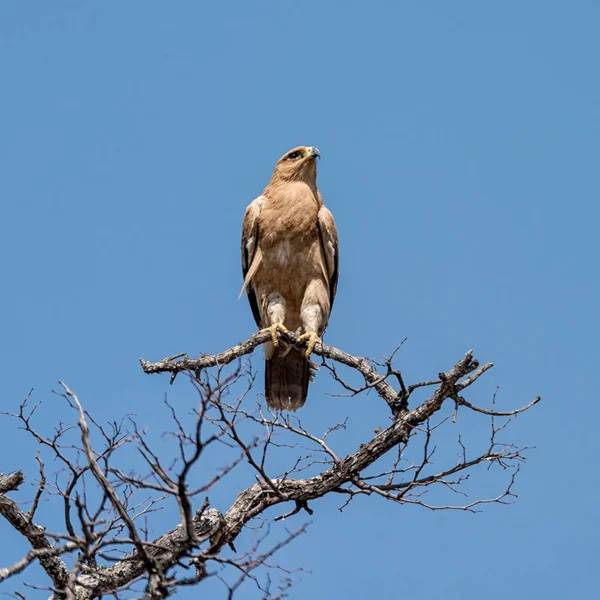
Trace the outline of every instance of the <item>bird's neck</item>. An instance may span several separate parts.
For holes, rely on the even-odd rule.
[[[319,206],[321,204],[319,192],[315,181],[297,180],[272,180],[264,190],[264,194],[270,202],[277,203],[282,202],[286,203],[301,197],[311,196]]]

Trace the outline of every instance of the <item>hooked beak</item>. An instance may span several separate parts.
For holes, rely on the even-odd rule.
[[[317,147],[310,147],[307,149],[309,153],[308,156],[311,158],[320,158],[320,153]]]

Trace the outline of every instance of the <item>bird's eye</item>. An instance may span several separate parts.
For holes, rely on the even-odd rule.
[[[299,151],[295,151],[295,152],[290,153],[287,158],[289,160],[295,160],[299,158],[300,158],[301,154]]]

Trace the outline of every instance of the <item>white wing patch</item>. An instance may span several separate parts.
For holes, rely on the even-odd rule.
[[[334,245],[331,240],[328,243],[329,248],[333,259],[335,258],[335,249]]]

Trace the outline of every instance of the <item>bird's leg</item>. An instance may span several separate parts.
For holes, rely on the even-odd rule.
[[[288,329],[284,326],[286,302],[284,298],[278,294],[272,293],[267,297],[266,310],[268,321],[272,325],[260,331],[270,331],[272,343],[274,347],[279,346],[279,340],[277,336],[277,330],[288,334]]]
[[[304,295],[300,314],[303,327],[304,333],[298,337],[298,342],[306,342],[307,348],[305,357],[309,358],[313,351],[317,341],[321,341],[318,334],[326,320],[323,315],[328,313],[328,300],[325,304],[327,311],[324,310],[323,299],[328,298],[326,288],[321,280],[315,279],[308,285]]]
[[[313,351],[317,341],[321,342],[321,341],[316,331],[308,331],[298,337],[298,342],[300,343],[308,340],[307,343],[306,358],[309,358]]]

